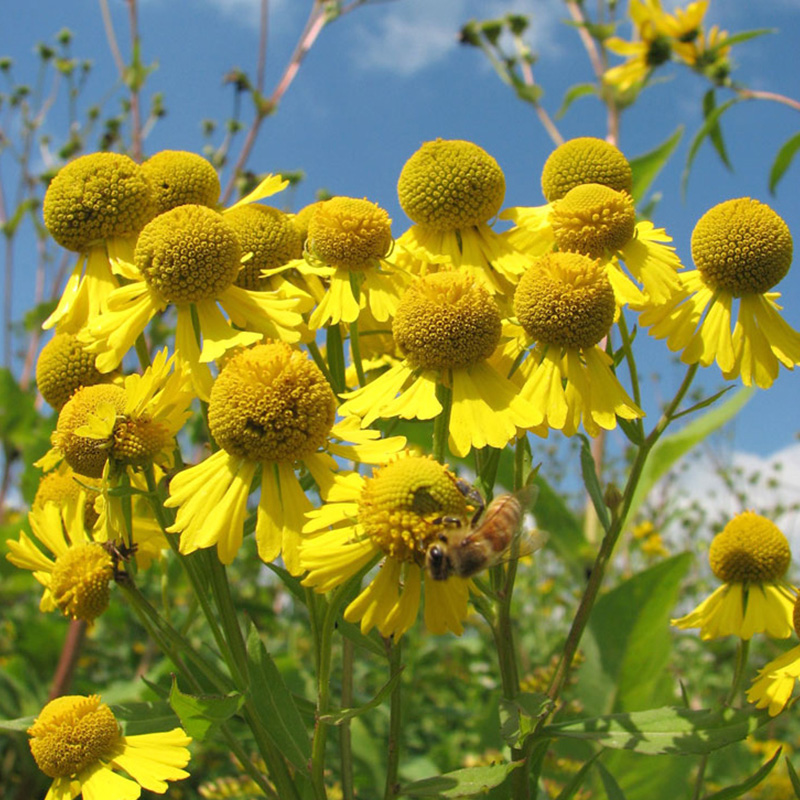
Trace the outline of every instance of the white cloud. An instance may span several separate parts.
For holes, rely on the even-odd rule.
[[[367,69],[379,69],[405,76],[414,74],[441,62],[458,46],[458,33],[462,26],[472,18],[480,20],[498,18],[510,12],[531,15],[532,23],[526,38],[534,49],[549,50],[553,47],[552,29],[561,8],[545,0],[401,0],[381,7],[375,26],[369,27],[362,23],[356,26],[357,45],[354,49],[357,66]]]
[[[710,456],[703,456],[689,466],[671,486],[670,493],[677,509],[690,509],[693,505],[702,507],[707,513],[709,520],[724,520],[748,508],[765,514],[777,506],[789,507],[800,502],[800,444],[794,444],[767,457],[740,452],[734,453],[719,466]],[[800,511],[788,510],[773,520],[788,538],[795,553],[800,553]],[[730,484],[721,477],[720,466],[731,476]],[[742,502],[736,493],[744,495],[746,499]]]

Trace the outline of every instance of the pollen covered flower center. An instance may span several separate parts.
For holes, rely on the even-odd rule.
[[[239,241],[233,230],[220,213],[201,205],[183,205],[158,216],[143,229],[137,242],[134,259],[147,284],[169,302],[189,303],[216,297],[234,283],[240,268],[242,252]]]
[[[335,420],[336,399],[331,388],[321,371],[306,355],[284,343],[268,343],[240,352],[227,363],[213,386],[208,411],[210,430],[217,443],[230,454],[252,461],[291,462],[309,456],[324,445]]]
[[[398,183],[399,202],[404,211],[414,222],[438,231],[451,231],[487,222],[500,210],[505,194],[505,177],[496,160],[480,147],[468,141],[438,139],[424,144],[404,165]]]
[[[98,543],[85,543],[73,546],[57,557],[51,575],[50,590],[56,604],[65,616],[86,621],[92,621],[102,614],[108,606],[110,595],[110,581],[113,576],[113,561],[108,552]]]
[[[363,270],[377,265],[378,261],[389,253],[392,245],[391,221],[386,211],[368,200],[345,197],[335,197],[317,206],[309,222],[306,245],[312,255],[327,265],[353,270]]]
[[[76,435],[75,431],[88,423],[92,414],[104,403],[110,403],[116,410],[118,415],[122,415],[126,406],[126,397],[124,388],[110,384],[98,384],[80,388],[63,407],[59,415],[56,430],[53,436],[53,444],[61,449],[67,462],[77,474],[95,478],[101,477],[109,454],[110,442]]]
[[[472,278],[462,274],[444,271],[420,278],[409,287],[400,301],[393,324],[394,340],[412,365],[428,369],[465,368],[490,357],[501,340],[501,321],[499,308],[486,289],[475,284]]]
[[[551,222],[555,239],[560,249],[599,258],[616,252],[632,239],[635,229],[635,212],[631,196],[599,184],[584,184],[571,189],[564,197],[553,204]]]
[[[146,466],[161,452],[167,448],[172,438],[168,426],[164,423],[153,420],[145,416],[135,419],[126,417],[121,419],[115,424],[113,432],[113,443],[111,449],[112,458],[118,462],[135,466]]]
[[[721,203],[707,211],[700,219],[694,229],[691,242],[693,260],[706,283],[713,288],[720,288],[737,296],[762,293],[771,289],[786,275],[792,262],[793,244],[791,233],[782,218],[768,206],[750,198],[738,198]]]
[[[621,192],[630,192],[632,185],[632,170],[627,160],[617,148],[601,139],[590,137],[580,137],[568,141],[556,148],[546,161],[542,171],[541,181],[543,193],[549,203],[564,197],[574,187],[584,184],[599,184]]]
[[[51,778],[64,778],[73,777],[96,762],[112,755],[121,737],[119,726],[109,707],[101,702],[99,696],[62,696],[48,703],[28,730],[31,751],[38,767]]]
[[[454,517],[466,521],[471,517],[472,510],[465,496],[458,488],[455,477],[441,464],[429,457],[409,456],[390,463],[378,470],[367,480],[359,501],[358,519],[366,533],[385,554],[399,561],[422,563],[428,547],[435,541],[441,526],[441,517]]]
[[[791,558],[790,548],[786,538],[776,525],[766,518],[751,511],[747,511],[733,518],[713,540],[709,552],[709,561],[714,574],[722,581],[728,583],[768,583],[777,581],[782,578],[788,568]]]
[[[598,343],[608,332],[613,322],[615,311],[615,301],[613,289],[603,267],[589,257],[574,253],[554,252],[537,259],[521,278],[514,295],[514,310],[519,322],[530,337],[539,342],[571,349],[588,348]]]

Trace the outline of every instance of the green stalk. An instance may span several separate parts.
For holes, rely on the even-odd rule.
[[[184,654],[192,659],[194,666],[201,670],[218,688],[221,693],[227,693],[230,687],[223,677],[197,653],[191,647],[171,626],[167,625],[132,582],[119,584],[140,621],[161,650],[173,664],[192,691],[197,694],[202,693],[203,687],[197,680],[195,672],[187,667],[179,654]],[[227,723],[222,723],[219,728],[225,741],[243,769],[269,798],[279,798],[265,778],[255,767],[237,738],[231,731]]]
[[[341,723],[339,735],[340,765],[340,780],[343,800],[354,800],[353,767],[350,721],[346,720]],[[353,706],[353,679],[354,657],[354,643],[349,639],[343,636],[342,647],[342,673],[341,704],[342,708],[349,708]]]
[[[312,340],[306,344],[309,352],[317,366],[324,375],[329,384],[333,385],[333,378],[326,362],[316,342]]]
[[[144,370],[151,366],[151,361],[149,352],[145,338],[143,333],[140,333],[135,340],[135,349],[142,369]]]
[[[397,795],[399,788],[398,778],[400,749],[402,729],[402,707],[401,680],[398,680],[391,692],[389,733],[387,757],[386,783],[385,785],[384,800],[393,800]],[[402,669],[402,654],[401,641],[394,642],[390,639],[384,639],[390,670],[390,679],[394,678]]]
[[[345,362],[343,344],[341,329],[339,324],[327,326],[326,342],[327,356],[327,361],[330,371],[332,388],[337,395],[346,391],[345,368]]]
[[[350,325],[350,339],[352,360],[358,377],[359,386],[365,386],[366,382],[361,355],[358,321],[354,320]],[[350,271],[349,278],[352,293],[357,303],[360,299],[361,289],[361,284],[365,275],[361,272]]]
[[[442,406],[442,412],[438,415],[434,421],[433,434],[433,455],[435,459],[441,463],[445,463],[447,450],[447,444],[449,436],[449,427],[452,404],[452,388],[440,381],[436,387],[436,397]]]

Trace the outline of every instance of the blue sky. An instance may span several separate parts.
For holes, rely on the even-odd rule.
[[[545,106],[554,113],[567,86],[590,79],[589,65],[573,30],[561,23],[566,13],[560,0],[391,0],[356,10],[324,30],[276,114],[266,121],[249,167],[260,172],[303,169],[307,177],[289,201],[295,210],[313,199],[316,189],[371,199],[389,210],[398,236],[409,223],[396,202],[396,180],[404,161],[425,141],[436,137],[470,139],[488,150],[503,167],[507,180],[506,205],[540,205],[539,174],[552,145],[532,112],[501,84],[477,50],[457,45],[456,32],[470,18],[486,19],[511,11],[533,15],[530,43],[539,56],[534,73],[545,90]],[[768,195],[766,175],[780,145],[800,128],[800,114],[781,105],[752,102],[735,107],[723,121],[734,172],[728,172],[706,144],[700,152],[685,201],[680,196],[680,175],[690,136],[700,123],[700,101],[706,87],[700,79],[669,68],[669,79],[647,91],[640,106],[623,116],[620,146],[629,158],[645,152],[684,125],[688,129],[675,160],[654,186],[663,196],[653,221],[668,230],[685,264],[689,265],[689,238],[696,219],[711,206],[726,199],[748,195],[770,203],[800,238],[800,201],[797,190],[800,165],[793,165],[773,199]],[[147,154],[166,148],[200,151],[202,119],[224,120],[231,107],[231,92],[221,77],[234,66],[254,73],[257,48],[257,0],[142,0],[139,10],[144,62],[159,65],[149,78],[145,93],[164,92],[168,114],[145,141]],[[0,32],[0,54],[14,57],[16,79],[35,80],[32,46],[68,26],[75,34],[73,53],[96,64],[84,96],[93,103],[108,95],[114,71],[95,0],[3,0],[4,23]],[[800,97],[795,65],[800,19],[797,0],[713,0],[706,20],[730,31],[775,27],[781,32],[736,47],[737,77],[747,85]],[[770,392],[759,392],[735,424],[736,448],[764,455],[790,444],[798,428],[796,412],[800,373],[783,372]],[[307,0],[274,0],[271,4],[270,43],[267,59],[267,91],[277,83],[311,5]],[[559,123],[564,136],[605,135],[603,111],[592,99],[580,99]],[[650,397],[669,396],[681,371],[672,367],[662,344],[650,342],[643,348],[645,368],[662,375]],[[800,270],[797,265],[781,285],[787,320],[800,329]],[[33,286],[18,277],[13,299],[16,317],[31,304]],[[126,4],[111,0],[118,37],[126,48]],[[709,388],[720,383],[714,366],[705,372]],[[116,110],[120,93],[111,96],[107,109]]]

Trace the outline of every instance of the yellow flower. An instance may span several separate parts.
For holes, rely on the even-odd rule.
[[[526,261],[506,240],[494,232],[488,223],[499,211],[505,195],[505,177],[497,162],[482,148],[468,141],[438,139],[424,144],[404,165],[398,183],[398,194],[401,207],[415,224],[397,240],[396,262],[422,275],[446,265],[464,272],[482,282],[492,294],[506,294],[524,270]]]
[[[584,255],[564,252],[548,253],[536,260],[521,279],[514,297],[514,307],[521,329],[511,357],[516,357],[518,349],[531,347],[519,370],[524,383],[519,395],[533,413],[532,426],[545,425],[573,436],[581,422],[589,435],[596,436],[601,428],[610,430],[616,427],[616,418],[635,419],[644,414],[627,394],[610,368],[611,358],[597,345],[608,333],[613,322],[616,307],[614,293],[606,272],[599,263]]]
[[[454,455],[465,456],[471,448],[502,447],[515,438],[518,428],[528,428],[532,415],[518,395],[519,388],[493,367],[488,360],[496,350],[501,338],[501,320],[499,308],[483,284],[466,273],[443,271],[417,279],[404,294],[392,326],[394,339],[405,358],[361,389],[343,395],[346,399],[339,412],[359,416],[364,428],[378,418],[431,419],[442,413],[443,407],[436,393],[445,387],[453,392],[449,424],[449,446]]]
[[[214,208],[219,198],[221,189],[219,179],[213,166],[204,158],[191,152],[167,150],[154,154],[142,164],[142,170],[149,183],[158,215],[181,205],[198,204]]]
[[[161,350],[143,375],[134,374],[126,377],[123,385],[100,384],[79,389],[61,410],[52,440],[53,448],[37,465],[50,470],[62,457],[79,474],[94,478],[111,476],[113,480],[122,471],[155,463],[167,467],[171,466],[174,447],[174,438],[190,415],[189,406],[193,398],[185,372],[179,367],[174,371],[175,357],[167,358],[166,350]]]
[[[87,800],[135,800],[140,797],[142,788],[162,795],[168,789],[168,781],[181,780],[189,776],[184,769],[190,756],[187,745],[192,741],[180,727],[164,732],[127,736],[123,734],[113,713],[98,695],[82,696],[61,696],[47,704],[28,730],[30,748],[39,769],[54,780],[45,800],[70,800],[80,794]],[[126,772],[131,778],[118,774],[114,769]]]
[[[207,364],[218,359],[229,349],[252,344],[268,336],[295,342],[300,339],[299,325],[303,322],[297,307],[303,302],[294,288],[286,295],[276,292],[252,292],[235,285],[244,255],[236,233],[221,214],[203,205],[183,205],[170,210],[153,219],[142,231],[137,241],[133,259],[117,265],[128,282],[108,296],[103,312],[89,321],[80,338],[88,342],[90,351],[97,353],[96,365],[102,372],[115,369],[154,316],[172,303],[177,309],[175,344],[176,356],[188,367],[196,393],[207,401],[213,379]],[[233,206],[229,211],[273,193],[287,184],[278,177],[270,175],[256,190]],[[195,314],[202,342],[195,333]],[[230,322],[221,313],[219,306],[227,312]]]
[[[57,243],[80,255],[56,308],[43,324],[45,329],[58,325],[60,329],[75,332],[90,318],[97,314],[118,282],[116,275],[120,258],[129,260],[138,233],[154,215],[156,210],[149,183],[140,166],[126,156],[113,153],[95,153],[79,157],[62,168],[51,181],[44,198],[43,213],[45,225]]]
[[[345,620],[360,623],[363,633],[377,627],[382,636],[398,638],[410,628],[418,614],[423,585],[425,593],[425,625],[431,632],[439,634],[451,631],[460,636],[468,610],[469,581],[454,575],[442,580],[427,579],[424,568],[427,548],[437,540],[442,517],[452,517],[468,521],[476,510],[453,474],[432,458],[405,453],[375,471],[370,479],[355,473],[336,476],[327,501],[321,508],[309,511],[300,552],[300,566],[309,572],[302,584],[327,592],[346,582],[377,559],[382,559],[381,565],[368,584],[345,610]]]
[[[681,629],[699,628],[701,638],[708,639],[732,635],[748,640],[756,633],[764,632],[774,638],[787,638],[792,632],[792,615],[797,589],[783,580],[791,559],[789,544],[784,535],[771,521],[751,511],[746,511],[733,518],[713,540],[709,552],[709,559],[713,573],[724,583],[690,613],[670,623]]]
[[[629,193],[598,183],[577,183],[561,197],[545,206],[526,208],[520,207],[507,209],[501,216],[515,222],[516,227],[505,234],[512,246],[530,256],[536,257],[552,251],[556,245],[560,251],[579,253],[601,261],[613,286],[618,305],[628,305],[637,310],[664,303],[683,290],[677,272],[683,267],[673,248],[666,245],[671,239],[663,229],[656,229],[650,221],[636,222],[633,200]],[[590,144],[594,140],[588,140],[589,144],[583,148],[590,155],[597,154],[601,161],[594,170],[592,160],[574,161],[580,172],[575,174],[574,181],[581,180],[581,173],[593,179],[608,155]],[[620,262],[624,262],[630,276],[623,270]]]
[[[750,198],[740,198],[719,203],[700,218],[692,234],[692,253],[696,269],[680,275],[684,289],[665,304],[646,310],[640,317],[640,322],[655,338],[665,338],[670,350],[681,351],[681,361],[709,366],[715,360],[727,380],[741,376],[743,384],[769,388],[776,378],[781,363],[790,370],[800,362],[800,334],[789,326],[780,315],[779,293],[770,291],[787,273],[792,261],[793,245],[791,233],[782,218],[768,206]],[[735,328],[731,330],[735,301],[739,304]]]
[[[8,540],[6,558],[18,568],[31,570],[35,579],[45,588],[39,609],[46,612],[58,609],[65,616],[92,622],[107,608],[110,596],[110,583],[114,576],[115,566],[111,554],[99,543],[92,540],[86,533],[85,520],[86,491],[82,490],[76,502],[64,503],[61,507],[50,501],[40,506],[35,505],[28,516],[33,535],[55,558],[50,558],[22,531],[18,541]]]
[[[248,498],[257,469],[261,466],[261,492],[255,532],[259,556],[269,562],[281,554],[290,573],[299,574],[297,550],[304,513],[312,507],[294,471],[302,465],[313,478],[323,498],[328,494],[337,465],[332,456],[367,462],[383,459],[406,443],[401,437],[380,440],[376,431],[359,431],[357,421],[344,419],[334,426],[336,409],[335,395],[317,366],[304,354],[281,342],[261,344],[237,354],[227,362],[213,386],[208,411],[210,432],[221,449],[201,463],[178,473],[170,481],[170,496],[165,505],[178,508],[176,522],[168,530],[181,533],[180,549],[183,554],[215,545],[221,562],[231,563],[242,542]],[[351,445],[338,444],[335,439],[355,442]]]

